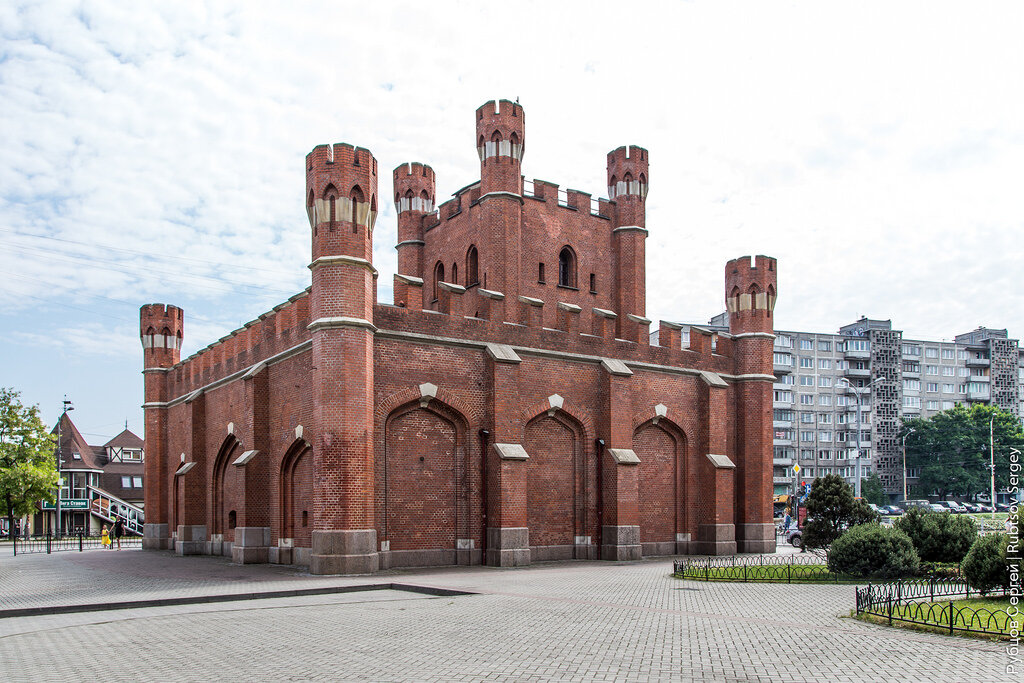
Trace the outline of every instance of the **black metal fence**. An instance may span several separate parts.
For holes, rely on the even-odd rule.
[[[76,534],[54,535],[48,533],[44,536],[20,537],[15,537],[11,543],[14,556],[21,554],[46,553],[65,551],[83,551],[87,549],[98,549],[103,548],[101,536],[91,536],[80,533]],[[140,548],[142,539],[138,536],[122,536],[120,540],[120,548]],[[115,549],[119,546],[116,539],[110,538],[110,547]]]
[[[962,579],[932,578],[903,580],[856,589],[856,612],[858,616],[865,614],[886,619],[890,626],[897,622],[928,626],[954,633],[973,633],[1008,637],[1019,632],[1022,624],[1019,614],[1012,618],[1006,609],[977,608],[967,605],[956,606],[954,600],[935,600],[935,598],[959,597],[968,598],[982,596],[981,592]],[[1008,589],[1000,588],[986,593],[990,597],[1008,595]]]
[[[785,556],[764,556],[692,558],[674,560],[674,573],[682,578],[711,581],[800,583],[837,582],[854,578],[829,571],[822,558],[815,555],[794,555]]]

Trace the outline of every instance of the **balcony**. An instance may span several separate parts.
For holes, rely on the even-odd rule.
[[[789,374],[793,372],[793,368],[792,364],[785,364],[773,363],[773,370],[776,375],[780,375]]]
[[[773,408],[778,409],[791,409],[794,405],[792,401],[773,401]]]
[[[920,378],[921,372],[919,366],[918,369],[914,370],[903,369],[901,374],[905,377],[916,378]]]
[[[848,368],[843,371],[844,376],[852,378],[860,378],[869,379],[872,371],[868,368]]]
[[[793,428],[793,420],[773,420],[773,428]]]
[[[791,477],[785,477],[773,476],[773,484],[781,484],[792,485],[795,479]]]
[[[871,355],[870,349],[860,350],[848,349],[844,351],[844,358],[858,360],[869,360]]]
[[[974,390],[968,389],[967,396],[967,401],[986,401],[990,400],[990,393],[989,386]]]
[[[780,467],[784,466],[788,467],[793,465],[795,463],[795,459],[790,456],[788,457],[778,457],[773,459],[773,466],[777,466]]]
[[[968,357],[965,362],[968,367],[990,367],[990,358],[976,358]]]

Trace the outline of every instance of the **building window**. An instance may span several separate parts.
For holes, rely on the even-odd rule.
[[[818,386],[820,387],[827,388],[832,386],[832,377],[821,375],[823,376],[819,376],[819,381]]]
[[[832,365],[831,359],[825,358],[820,358],[818,361],[818,369],[831,369]]]
[[[596,275],[592,272],[589,277],[590,285],[590,293],[595,294],[597,293],[596,288]]]
[[[951,348],[942,348],[941,355],[942,359],[949,360],[953,360],[955,357],[955,350]]]
[[[476,247],[471,245],[467,253],[466,262],[466,282],[467,286],[470,286],[479,284],[478,271],[478,253]]]
[[[939,392],[939,383],[930,382],[926,384],[926,391],[931,392]]]
[[[955,376],[955,368],[951,366],[943,366],[942,369],[942,376],[951,377]]]
[[[824,406],[830,406],[832,403],[832,398],[831,394],[823,394],[819,396],[819,405]]]
[[[800,442],[814,442],[814,431],[800,431]]]
[[[776,337],[774,342],[774,346],[778,348],[792,348],[792,338],[784,335],[780,335]]]
[[[143,480],[141,476],[135,476],[131,479],[133,479],[133,484],[134,488],[142,488],[143,484],[142,482]]]
[[[939,351],[937,348],[933,348],[929,347],[930,348],[926,348],[926,358],[939,358]]]
[[[938,366],[934,365],[926,365],[926,375],[938,375],[939,371]]]
[[[800,394],[800,398],[799,400],[800,404],[805,405],[814,405],[814,396],[811,394]]]
[[[814,386],[814,376],[806,375],[800,375],[800,386]]]
[[[813,341],[809,339],[800,339],[800,350],[813,350]]]
[[[545,275],[545,263],[538,263],[538,284],[546,284]]]
[[[833,349],[830,341],[818,341],[818,350],[824,352],[829,352]]]
[[[801,357],[799,360],[799,368],[813,368],[813,358],[807,357]]]
[[[919,391],[921,386],[920,380],[916,379],[903,379],[903,389],[906,391]]]
[[[565,246],[559,254],[559,285],[565,287],[576,287],[576,257],[571,247]]]
[[[439,261],[435,264],[434,273],[434,281],[433,298],[434,300],[438,299],[438,294],[439,290],[438,283],[443,282],[445,276],[443,263]]]

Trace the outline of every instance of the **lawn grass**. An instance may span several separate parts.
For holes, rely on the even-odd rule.
[[[1011,630],[1019,631],[1024,624],[1021,616],[1017,614],[1015,624],[1008,614],[1010,597],[993,596],[976,598],[952,600],[953,608],[954,629],[969,629],[973,632],[954,630],[954,634],[967,635],[978,637],[997,636],[1007,637]],[[933,602],[916,601],[893,605],[893,626],[949,634],[950,600],[937,600]],[[888,617],[874,614],[861,614],[859,618],[872,623],[888,624]],[[913,622],[898,620],[911,618]]]
[[[689,576],[679,575],[679,577],[694,580],[783,583],[795,582],[804,583],[865,583],[867,579],[837,575],[830,572],[825,564],[810,564],[794,563],[790,564],[748,565],[742,566],[711,567],[706,571],[699,569]]]

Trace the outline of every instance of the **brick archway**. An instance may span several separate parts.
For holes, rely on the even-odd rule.
[[[227,481],[230,477],[229,466],[232,459],[242,452],[242,444],[233,434],[229,434],[222,444],[214,460],[211,481],[211,519],[210,534],[222,534],[224,540],[233,540],[233,528],[229,527],[228,519],[231,508],[226,503],[229,487]]]
[[[313,488],[312,446],[304,439],[300,438],[293,442],[282,460],[280,473],[279,538],[292,538],[294,547],[310,547],[313,522],[311,515]]]
[[[638,498],[640,534],[644,555],[672,554],[676,552],[677,534],[686,533],[688,526],[687,511],[690,493],[687,489],[687,439],[685,433],[677,424],[665,417],[649,419],[637,425],[633,433],[633,448],[640,461],[638,468]]]

